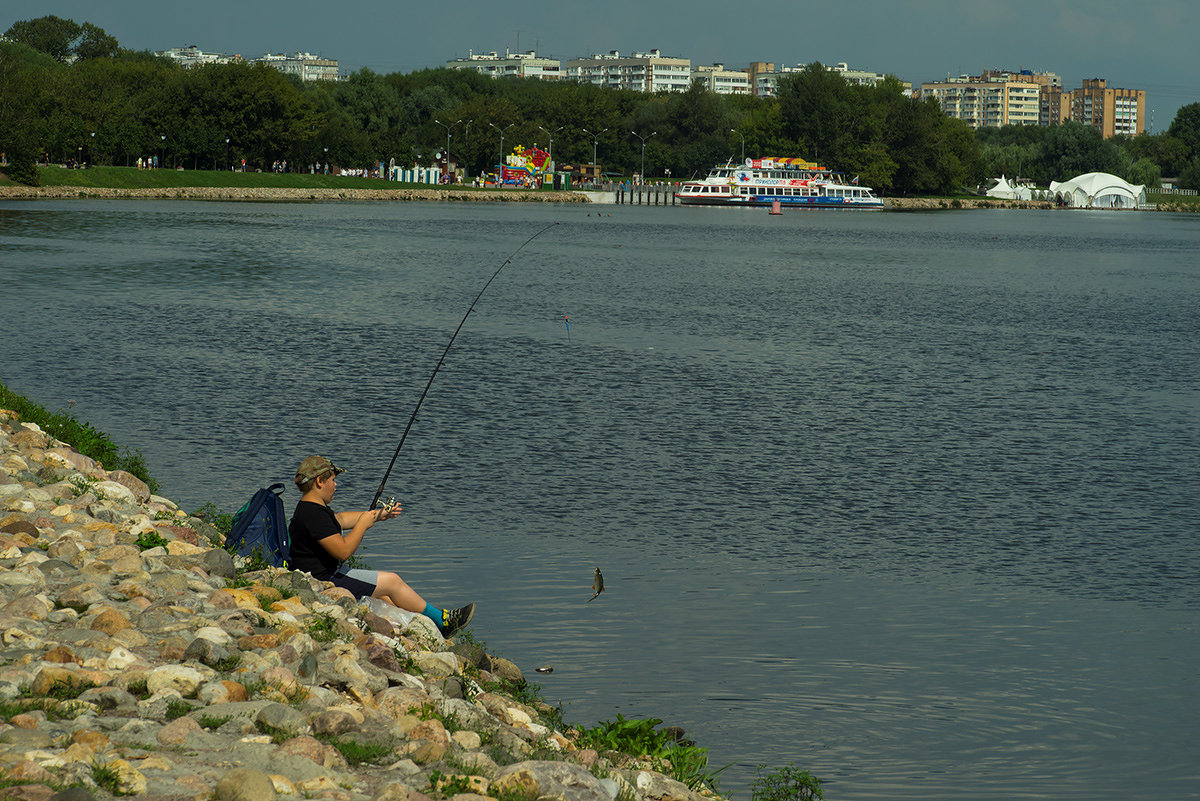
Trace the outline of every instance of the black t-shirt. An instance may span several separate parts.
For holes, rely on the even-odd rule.
[[[341,528],[333,511],[326,505],[300,500],[297,505],[289,525],[290,545],[290,567],[295,570],[306,571],[319,580],[329,580],[341,563],[319,544],[319,540],[340,532]]]

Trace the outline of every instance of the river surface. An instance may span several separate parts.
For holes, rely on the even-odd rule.
[[[447,341],[486,281],[521,247],[479,300],[432,384],[386,489],[404,502],[403,517],[369,531],[361,556],[372,566],[397,571],[434,603],[479,603],[473,634],[518,664],[576,722],[654,716],[684,727],[709,753],[724,792],[748,800],[757,771],[791,764],[820,776],[830,801],[992,799],[1200,799],[1200,215],[1017,210],[867,213],[461,203],[255,204],[94,200],[0,203],[0,381],[51,408],[65,408],[144,455],[164,494],[190,510],[210,501],[230,512],[314,451],[347,466],[334,507],[366,507]],[[607,591],[589,604],[593,568],[603,570]]]

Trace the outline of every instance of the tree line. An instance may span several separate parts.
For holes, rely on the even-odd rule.
[[[265,65],[240,62],[185,68],[168,59],[124,49],[98,26],[50,17],[14,23],[0,44],[0,151],[17,166],[43,159],[131,166],[140,157],[159,156],[165,166],[216,170],[245,161],[248,169],[267,169],[280,160],[302,168],[317,163],[359,168],[393,160],[399,165],[430,164],[446,145],[471,176],[490,170],[517,144],[550,150],[558,164],[600,163],[605,171],[627,176],[644,169],[648,179],[701,177],[716,163],[761,156],[799,156],[860,177],[861,183],[889,195],[949,194],[1002,174],[1032,179],[1040,185],[1092,171],[1109,171],[1135,183],[1156,185],[1161,175],[1178,176],[1183,187],[1200,187],[1200,103],[1184,107],[1165,134],[1104,139],[1092,128],[1071,123],[1049,127],[1015,126],[977,131],[942,113],[936,99],[911,99],[894,76],[874,86],[852,85],[817,62],[780,80],[774,99],[716,94],[695,83],[687,92],[650,94],[575,83],[513,78],[495,79],[468,70],[432,69],[383,75],[363,68],[341,81],[305,83]]]

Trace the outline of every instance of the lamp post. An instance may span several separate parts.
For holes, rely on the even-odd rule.
[[[450,130],[452,126],[460,123],[463,121],[460,119],[449,125],[441,122],[435,119],[434,122],[440,125],[446,129],[446,147],[444,155],[446,168],[445,172],[445,176],[448,180],[449,172],[449,164],[450,152],[449,152],[451,136]]]
[[[323,168],[325,174],[328,174],[328,146],[323,146],[324,158],[324,163]]]
[[[160,160],[159,167],[165,169],[165,143],[166,135],[160,135],[161,144],[160,149]]]
[[[226,150],[225,169],[227,173],[230,168],[230,138],[226,136],[225,140]]]
[[[646,136],[642,136],[635,131],[631,131],[632,135],[639,137],[642,142],[641,165],[641,179],[644,183],[645,177],[644,162],[646,141],[658,133],[656,131]]]
[[[90,165],[94,160],[94,151],[95,133],[93,130],[90,134],[90,140],[88,162]]]
[[[585,129],[580,129],[586,134],[593,138],[593,161],[592,163],[593,167],[597,167],[597,150],[598,136],[609,130],[606,128],[594,134]],[[596,177],[598,180],[598,173]]]
[[[550,131],[539,125],[538,128],[548,134],[549,140],[548,160],[552,167],[554,162],[552,149],[553,147],[553,138],[554,134],[564,129],[565,126],[560,126],[553,131]]]
[[[498,177],[500,183],[503,184],[503,173],[504,151],[503,143],[504,135],[507,130],[516,124],[512,123],[502,128],[495,125],[490,122],[487,124],[499,132],[500,142],[500,158],[499,163],[500,173]]]
[[[730,129],[731,132],[736,133],[741,137],[741,142],[742,146],[741,151],[741,160],[743,164],[745,160],[745,138],[743,133],[735,129]]]

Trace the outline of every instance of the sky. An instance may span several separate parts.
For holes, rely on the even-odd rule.
[[[127,48],[158,50],[194,44],[202,50],[247,56],[304,51],[339,60],[343,75],[365,67],[380,73],[407,72],[438,66],[473,52],[535,51],[545,57],[567,59],[597,53],[660,50],[663,55],[690,58],[693,65],[719,63],[737,69],[759,60],[781,65],[846,62],[851,68],[894,74],[913,85],[991,69],[1046,71],[1061,75],[1066,89],[1077,88],[1085,78],[1105,78],[1111,87],[1147,90],[1147,124],[1152,133],[1166,130],[1180,106],[1200,101],[1200,6],[1195,0],[890,0],[741,0],[605,0],[601,2],[530,2],[526,0],[453,0],[443,3],[407,0],[195,0],[188,3],[139,0],[0,0],[0,32],[16,21],[52,14],[100,26]]]

